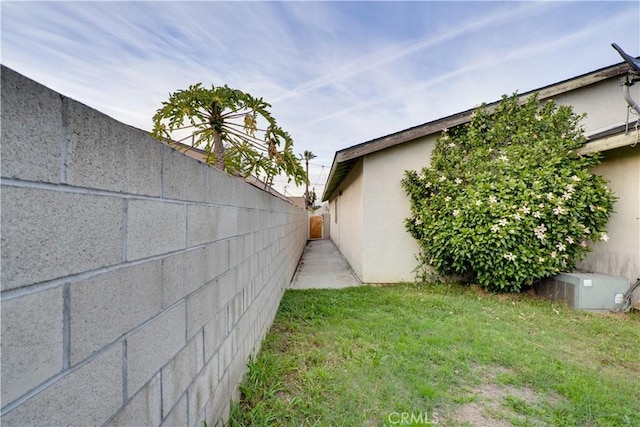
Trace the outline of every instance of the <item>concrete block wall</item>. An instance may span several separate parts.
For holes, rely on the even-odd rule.
[[[3,426],[46,425],[201,425],[205,419],[210,426],[228,416],[230,398],[235,395],[249,356],[257,350],[273,319],[283,293],[293,275],[307,240],[307,214],[298,208],[155,141],[144,132],[125,125],[2,66],[1,237],[1,414]]]

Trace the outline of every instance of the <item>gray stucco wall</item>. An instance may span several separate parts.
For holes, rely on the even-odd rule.
[[[204,419],[211,425],[228,415],[230,398],[235,395],[249,356],[256,351],[270,324],[307,241],[307,217],[306,212],[153,140],[146,133],[123,124],[3,67],[2,72],[2,120],[1,199],[2,219],[1,328],[2,425],[201,425]]]

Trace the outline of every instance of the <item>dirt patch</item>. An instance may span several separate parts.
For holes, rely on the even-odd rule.
[[[500,384],[497,378],[501,375],[510,375],[512,371],[503,367],[477,368],[479,377],[484,378],[485,382],[468,388],[468,398],[473,401],[462,404],[452,409],[450,413],[445,415],[445,425],[458,426],[489,427],[508,427],[514,425],[508,420],[528,421],[534,425],[545,425],[537,423],[533,420],[527,420],[526,416],[518,413],[509,405],[509,401],[516,402],[521,401],[530,407],[540,404],[555,404],[564,400],[561,396],[549,393],[542,394],[528,387],[522,387],[510,385]]]

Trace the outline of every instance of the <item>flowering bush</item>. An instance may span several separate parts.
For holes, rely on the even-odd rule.
[[[438,274],[469,276],[481,286],[490,290],[516,292],[542,278],[573,269],[577,260],[583,258],[589,251],[588,241],[608,240],[605,229],[615,199],[603,178],[589,171],[601,161],[598,155],[577,155],[574,150],[584,144],[583,130],[578,125],[582,117],[573,113],[571,107],[557,106],[551,101],[540,106],[536,95],[521,106],[515,96],[505,97],[492,114],[484,104],[474,112],[470,123],[445,132],[438,138],[431,160],[431,165],[420,172],[406,171],[402,184],[410,199],[412,216],[405,221],[406,229],[419,242],[420,250],[418,257],[421,266],[433,268]]]

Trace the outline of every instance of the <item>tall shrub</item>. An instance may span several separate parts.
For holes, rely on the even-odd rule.
[[[541,106],[535,95],[521,106],[516,96],[505,96],[492,113],[485,104],[474,112],[470,123],[445,132],[438,138],[429,167],[418,171],[406,171],[402,184],[410,199],[411,216],[404,221],[408,231],[419,242],[420,252],[418,257],[422,267],[434,269],[439,275],[466,275],[488,290],[517,292],[539,279],[576,268],[575,263],[589,252],[589,241],[608,240],[605,230],[615,199],[602,177],[593,174],[590,170],[601,161],[599,155],[579,155],[574,151],[585,143],[579,117],[568,107],[548,102]]]

